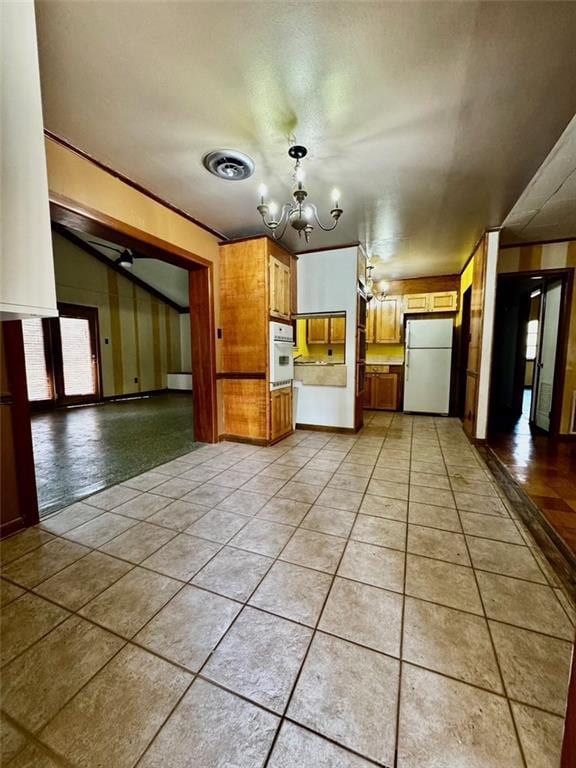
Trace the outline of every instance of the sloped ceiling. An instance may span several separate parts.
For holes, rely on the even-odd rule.
[[[531,181],[505,220],[501,240],[506,243],[538,242],[576,238],[576,117],[566,129],[548,157]]]
[[[135,258],[133,265],[129,272],[182,307],[189,307],[189,275],[188,271],[157,259],[147,258]],[[112,262],[116,261],[122,248],[115,244],[108,241],[80,231],[70,230],[73,235],[91,245],[101,254]]]
[[[256,206],[258,184],[265,182],[279,203],[289,196],[292,165],[286,153],[292,136],[310,148],[306,166],[310,197],[327,216],[330,188],[339,186],[345,215],[335,233],[313,232],[311,247],[335,246],[357,240],[382,261],[381,276],[400,277],[457,272],[485,227],[499,226],[576,112],[576,2],[152,2],[39,0],[37,12],[45,127],[229,237],[263,232]],[[200,164],[204,153],[220,146],[245,151],[257,164],[252,179],[228,183],[210,176]],[[297,250],[306,246],[290,233],[286,245]]]

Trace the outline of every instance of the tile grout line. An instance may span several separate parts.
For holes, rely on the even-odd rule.
[[[220,542],[217,543],[221,544],[221,548],[219,549],[217,553],[215,553],[214,557],[219,553],[224,546],[233,546],[231,547],[236,548],[228,542],[224,544],[223,544]],[[186,581],[188,582],[184,582],[180,590],[171,598],[169,599],[173,599],[181,590],[186,585],[191,583],[191,580]],[[281,552],[273,561],[270,567],[266,573],[268,573],[268,572],[274,563],[275,562],[279,559]],[[266,574],[264,574],[258,585],[255,587],[252,593],[256,590],[263,579],[265,578]],[[133,644],[138,645],[132,642],[134,641],[131,639],[127,641],[126,640],[126,639],[122,637],[122,639],[125,643],[126,644],[126,642],[129,642]],[[250,599],[250,596],[244,605],[240,610],[238,616],[242,611],[244,606],[248,604],[248,600]],[[358,509],[355,516],[355,520],[357,520],[359,514],[360,514],[359,510]],[[256,519],[256,516],[252,516],[247,519],[247,521],[248,523],[250,519]],[[294,534],[295,533],[293,533],[289,540],[286,542],[285,547],[288,544]],[[301,526],[301,522],[299,525],[295,527],[295,530],[298,530]],[[146,520],[140,520],[138,519],[135,524],[136,524],[139,522],[143,522]],[[134,568],[138,566],[139,564],[134,565],[133,563],[130,563],[133,567]],[[345,454],[347,457],[350,452],[350,448]],[[202,569],[207,563],[199,569],[200,570],[195,573],[199,573]],[[332,581],[332,585],[336,576],[336,571],[335,573]],[[207,511],[210,511],[215,508],[213,507],[211,508],[207,508]],[[25,588],[24,587],[25,591],[32,591],[31,589]],[[372,467],[372,472],[373,474],[374,470],[375,463]],[[364,491],[363,495],[362,493],[363,498],[365,497],[366,493],[366,491]],[[298,471],[300,471],[300,469],[302,469],[307,465],[303,465]],[[113,510],[103,510],[103,512],[105,511],[109,511],[113,513]],[[383,446],[385,442],[385,438],[382,442],[382,444]],[[351,540],[350,537],[350,533],[347,540]],[[341,464],[346,459],[344,459],[339,463]],[[90,551],[101,551],[95,549]],[[320,620],[321,615],[320,613],[318,621]],[[161,609],[158,610],[162,610],[163,607],[166,607],[164,606],[163,605]],[[259,704],[255,705],[258,706],[262,707],[262,705],[257,705]],[[213,682],[215,681],[210,681],[214,684],[217,684]],[[327,597],[328,597],[330,592],[328,592]],[[159,656],[160,658],[164,658],[165,657]],[[332,535],[330,534],[323,534],[326,535]],[[84,557],[88,556],[86,555],[82,556]],[[201,589],[203,588],[201,587],[197,587]],[[85,619],[87,617],[81,617]],[[310,461],[311,459],[311,458],[307,460]],[[189,672],[189,670],[185,670],[188,672]],[[305,566],[300,566],[303,567],[307,567]],[[285,486],[281,486],[281,488],[283,487]],[[194,585],[192,586],[196,586],[198,585]],[[207,590],[205,591],[209,591],[211,590]],[[220,593],[216,593],[214,594],[218,594]],[[327,633],[325,634],[329,634],[331,633]],[[354,641],[350,641],[348,642],[352,642]],[[360,644],[354,643],[358,645]],[[234,693],[236,692],[232,692],[230,693]],[[237,694],[235,695],[239,695],[241,694]],[[210,459],[206,460],[209,461]],[[250,701],[249,699],[246,700]],[[125,646],[125,645],[123,646],[124,648]],[[318,450],[317,453],[319,452]],[[273,463],[275,462],[270,462]],[[324,487],[326,486],[321,486]],[[310,505],[313,506],[315,505]],[[172,530],[174,529],[169,529]],[[65,537],[60,537],[63,538]],[[115,538],[117,537],[112,537]],[[70,566],[65,566],[68,567]],[[128,573],[130,572],[129,570]],[[51,574],[54,575],[56,574]],[[118,577],[121,578],[123,577]],[[190,577],[193,578],[195,577]],[[271,614],[274,615],[276,614]],[[99,626],[101,625],[96,625]],[[28,646],[31,647],[33,646]],[[360,646],[363,647],[365,646]],[[370,649],[373,650],[375,649]],[[302,664],[304,663],[303,661]],[[321,735],[323,736],[322,733]],[[326,738],[328,737],[323,737]],[[345,746],[344,748],[346,749]],[[319,450],[321,450],[320,448]],[[332,474],[334,474],[333,472]],[[130,530],[129,528],[128,530]],[[306,530],[305,528],[304,530]],[[119,535],[121,535],[120,533]],[[40,546],[42,546],[41,544]],[[248,551],[250,551],[249,549]],[[25,554],[27,554],[26,552]],[[16,559],[18,559],[17,557]],[[82,559],[81,557],[80,559]],[[77,560],[76,562],[78,562]],[[129,560],[128,562],[130,562]],[[312,570],[314,570],[313,568]],[[48,578],[50,578],[49,576]],[[105,591],[104,589],[103,591]],[[229,597],[228,599],[230,599]],[[90,602],[89,600],[88,602]],[[170,602],[169,600],[168,602]],[[262,610],[261,608],[260,610]],[[108,631],[110,631],[109,629]],[[139,629],[138,631],[140,631]],[[36,642],[38,642],[37,640]],[[184,693],[183,695],[185,695]],[[543,711],[545,711],[544,709]],[[289,717],[288,719],[290,719]],[[312,732],[314,732],[313,730]],[[380,454],[380,451],[379,452]],[[408,531],[408,528],[407,529]],[[351,534],[351,531],[350,532]]]
[[[414,419],[411,419],[410,426],[410,441],[408,477],[408,495],[406,513],[406,525],[404,559],[402,600],[400,634],[399,661],[399,673],[397,691],[396,714],[395,740],[394,757],[394,768],[398,767],[401,716],[402,676],[404,660],[404,633],[406,601],[407,568],[408,558],[408,537],[410,521],[410,493],[411,483],[410,483],[412,460],[414,433]]]
[[[492,650],[498,671],[501,683],[508,709],[520,755],[524,768],[529,768],[525,754],[509,697],[507,688],[501,666],[499,655],[498,655],[491,628],[486,611],[484,600],[476,574],[467,540],[465,539],[468,555],[472,564],[472,571],[476,587],[483,610],[484,619],[491,645]],[[460,510],[456,506],[458,516],[461,523]],[[441,445],[441,451],[445,462],[444,452]]]
[[[267,767],[274,751],[283,723],[286,719],[291,702],[310,652],[314,640],[319,629],[318,628],[337,576],[338,571],[348,546],[353,529],[358,517],[360,509],[367,491],[363,491],[361,500],[360,500],[344,546],[336,564],[331,580],[315,622],[306,651],[303,657],[287,698],[279,724],[263,764],[263,768]],[[375,461],[370,474],[369,481],[372,476],[376,462]],[[351,448],[345,453],[345,457],[349,456]],[[336,743],[341,747],[346,749],[345,745]],[[345,461],[344,457],[339,466]],[[366,486],[368,487],[369,480]]]

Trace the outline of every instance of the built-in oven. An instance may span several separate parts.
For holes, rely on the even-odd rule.
[[[269,345],[270,351],[270,389],[276,389],[291,385],[294,373],[293,352],[293,329],[292,325],[285,324],[274,322],[270,322],[270,341]]]

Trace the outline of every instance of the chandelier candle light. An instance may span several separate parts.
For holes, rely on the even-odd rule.
[[[301,161],[307,154],[307,149],[300,145],[294,145],[288,151],[289,156],[296,160],[293,177],[294,183],[292,194],[294,201],[283,205],[279,213],[277,204],[273,201],[266,202],[267,190],[264,184],[260,186],[260,203],[257,207],[265,226],[271,233],[274,239],[278,239],[283,236],[289,223],[297,232],[301,238],[304,233],[305,241],[309,242],[310,235],[314,229],[313,220],[323,231],[330,231],[336,228],[343,211],[340,207],[340,194],[338,190],[333,190],[332,195],[333,206],[330,212],[334,222],[331,226],[324,226],[319,219],[316,207],[313,203],[305,203],[308,194],[303,185],[304,181],[304,172],[301,166]]]

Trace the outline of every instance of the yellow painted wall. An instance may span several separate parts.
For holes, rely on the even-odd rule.
[[[459,306],[458,312],[455,321],[455,326],[458,327],[462,324],[462,297],[464,293],[472,284],[473,279],[474,257],[472,257],[461,274],[460,279]]]
[[[220,326],[219,313],[219,265],[218,238],[173,211],[133,188],[103,169],[52,139],[45,139],[49,189],[52,198],[65,198],[82,206],[105,214],[180,247],[213,263],[215,318],[216,327]],[[219,433],[223,433],[222,383],[217,381]],[[220,342],[216,340],[216,368],[220,371]]]
[[[381,359],[398,359],[399,361],[403,361],[405,352],[404,344],[381,344],[371,343],[367,345],[367,362],[372,362]]]
[[[180,369],[180,315],[172,308],[61,236],[53,232],[53,247],[58,301],[98,308],[98,313],[103,393],[105,397],[129,394],[166,388],[166,373]]]
[[[576,272],[576,242],[566,242],[501,249],[499,253],[498,266],[498,273],[509,273],[538,270],[543,271],[570,267]],[[572,295],[572,302],[569,323],[569,336],[564,388],[562,398],[562,405],[560,433],[565,434],[569,432],[573,393],[576,389],[576,289]]]

